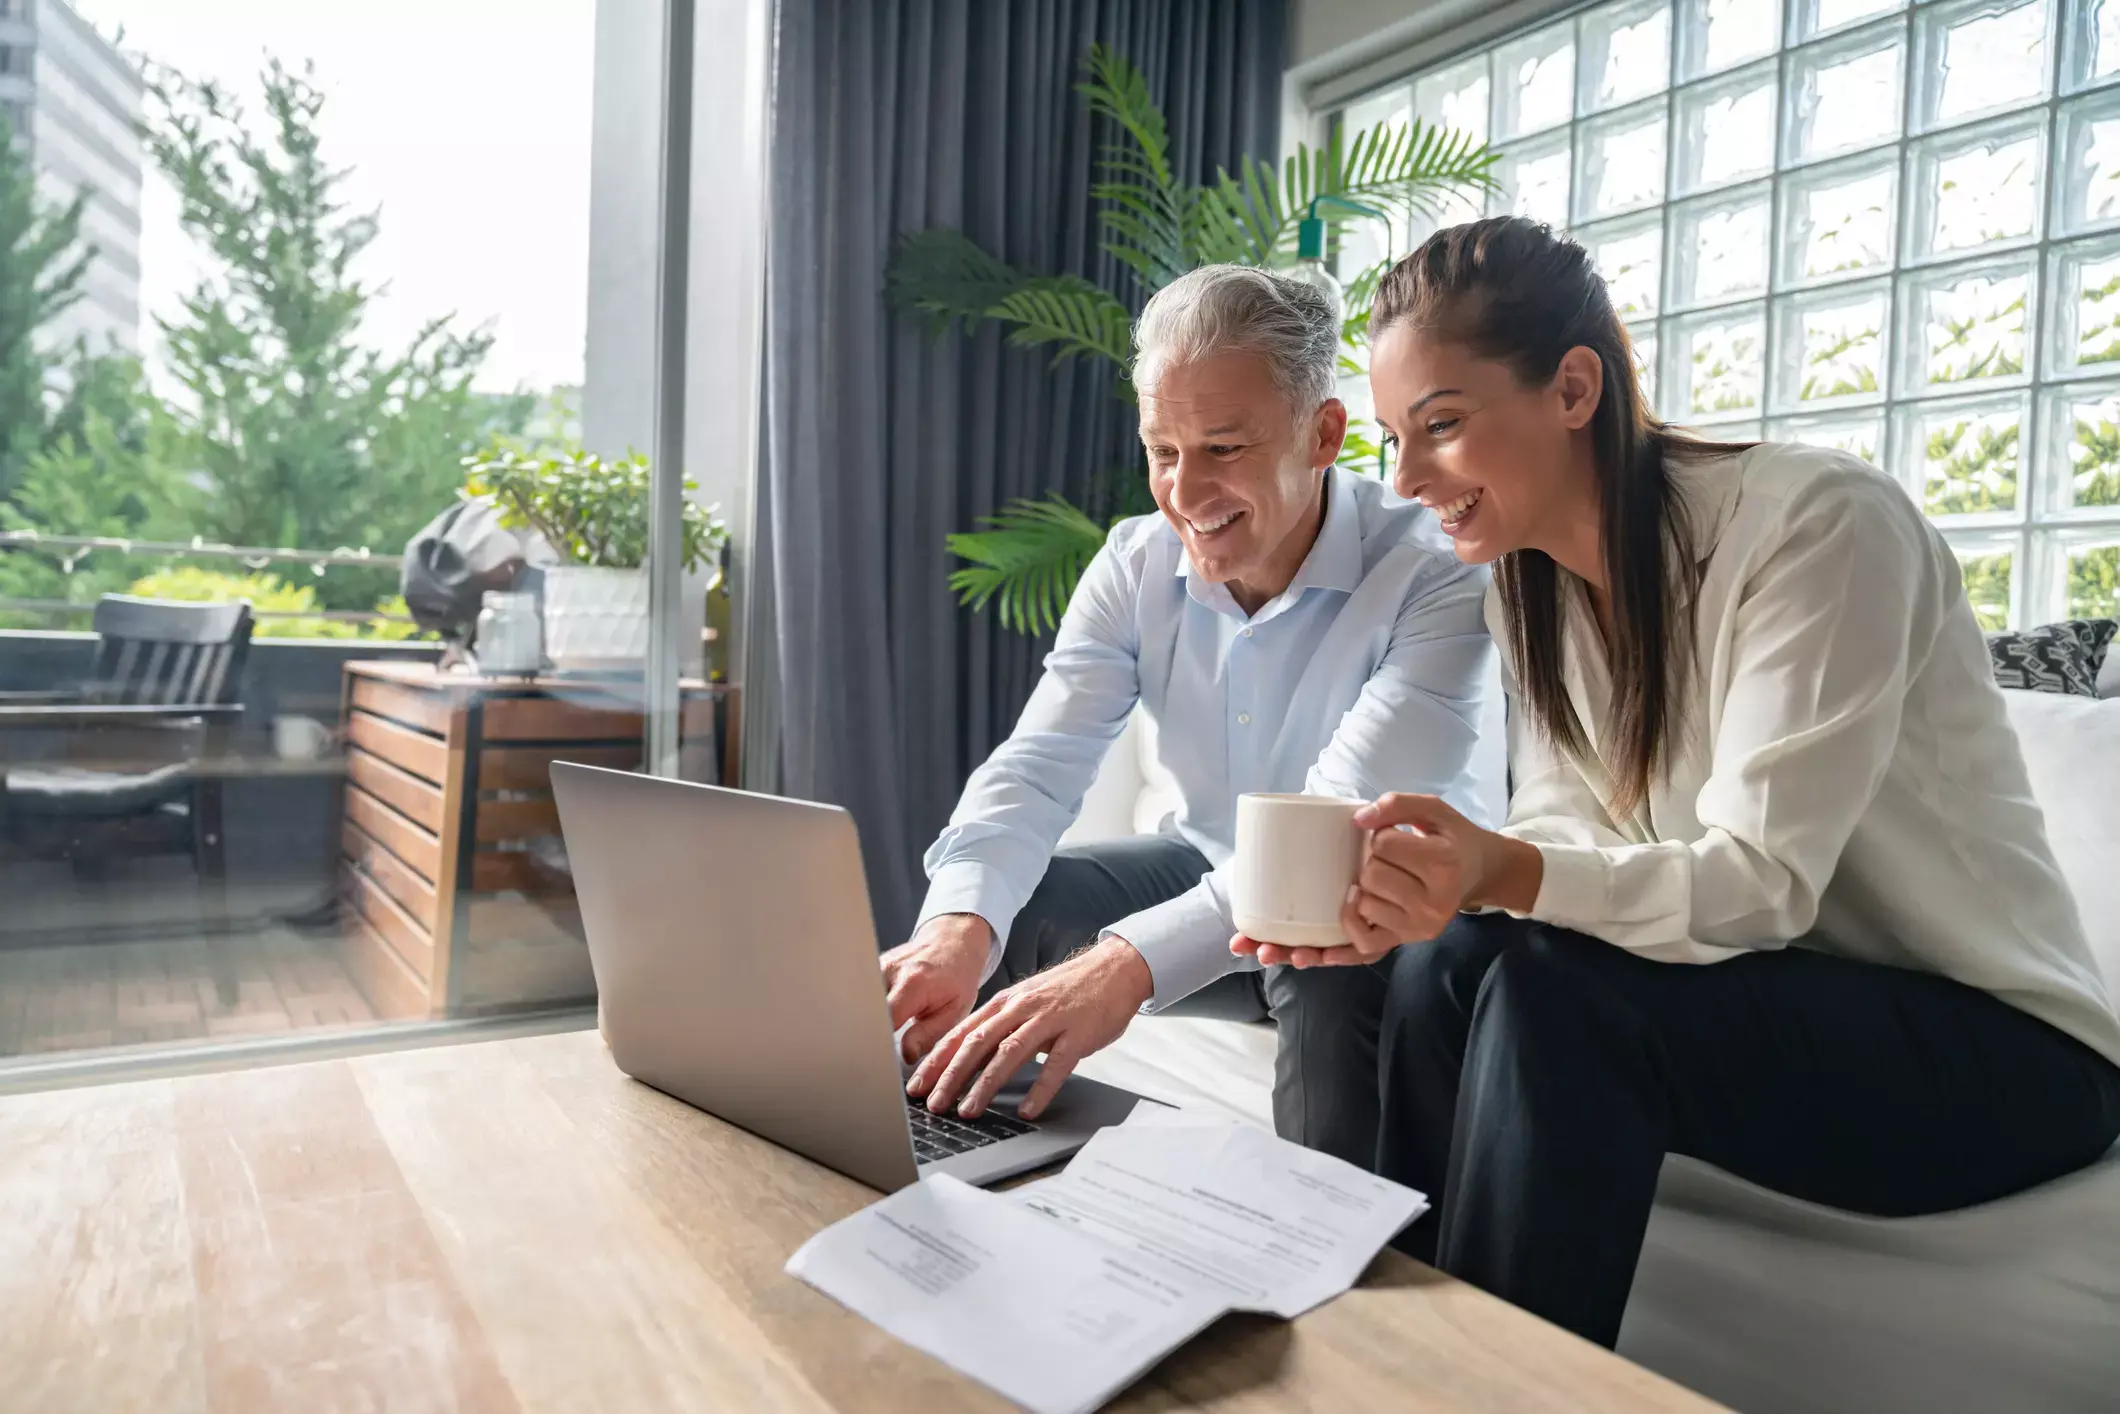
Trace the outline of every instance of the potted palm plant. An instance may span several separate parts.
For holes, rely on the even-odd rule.
[[[1079,276],[1019,271],[954,230],[930,230],[903,237],[890,257],[886,286],[895,305],[929,314],[939,328],[995,320],[1015,345],[1053,347],[1055,364],[1073,357],[1108,360],[1119,367],[1118,397],[1134,397],[1126,378],[1133,312],[1147,297],[1190,269],[1217,262],[1295,269],[1361,222],[1405,230],[1418,218],[1434,218],[1492,189],[1498,154],[1468,136],[1414,121],[1351,134],[1338,130],[1320,147],[1301,146],[1281,165],[1251,157],[1207,183],[1184,182],[1174,174],[1168,123],[1140,70],[1114,51],[1098,45],[1086,57],[1086,81],[1077,86],[1094,115],[1112,125],[1116,140],[1101,147],[1093,193],[1108,250],[1128,271],[1120,289],[1108,289]],[[949,550],[967,563],[952,575],[952,586],[975,612],[993,604],[1007,627],[1034,635],[1055,626],[1083,569],[1102,543],[1110,526],[1054,495],[1008,505],[977,529],[949,536]],[[1366,373],[1368,311],[1387,260],[1352,277],[1341,292],[1345,372]],[[1381,451],[1369,427],[1353,425],[1342,460],[1368,470],[1380,465]],[[1152,509],[1138,468],[1115,474],[1121,516]]]
[[[638,453],[606,460],[571,443],[531,448],[500,438],[465,460],[467,497],[492,497],[507,528],[537,533],[563,561],[544,570],[543,610],[546,657],[561,671],[636,668],[645,657],[648,638],[648,584],[644,568],[648,546],[650,463]],[[700,505],[689,497],[697,485],[688,478],[681,535],[681,560],[688,571],[698,571],[714,558],[727,535],[714,507]]]

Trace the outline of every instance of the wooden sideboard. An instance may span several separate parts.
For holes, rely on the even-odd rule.
[[[630,770],[642,764],[643,719],[637,680],[481,677],[420,664],[353,662],[344,669],[342,718],[347,775],[342,836],[341,958],[379,1016],[391,1019],[455,1016],[589,1001],[594,987],[569,878],[542,846],[560,833],[549,768],[559,760]],[[735,690],[691,681],[682,686],[682,776],[696,781],[734,780],[733,753],[716,747],[735,740]]]

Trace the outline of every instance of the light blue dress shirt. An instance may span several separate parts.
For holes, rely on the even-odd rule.
[[[965,912],[985,918],[995,933],[989,976],[1017,915],[1043,877],[1058,840],[1075,819],[1102,759],[1138,702],[1157,724],[1159,762],[1174,780],[1183,804],[1165,827],[1197,848],[1214,869],[1191,891],[1110,926],[1144,956],[1155,979],[1150,1011],[1169,1005],[1228,972],[1257,966],[1228,952],[1234,930],[1226,872],[1233,854],[1237,797],[1250,792],[1304,792],[1370,800],[1392,791],[1438,794],[1482,824],[1489,823],[1469,767],[1492,646],[1481,614],[1487,574],[1459,562],[1429,511],[1391,496],[1381,484],[1334,469],[1319,537],[1288,589],[1248,617],[1226,587],[1195,578],[1178,535],[1160,515],[1122,521],[1088,566],[1065,614],[1045,670],[1011,737],[972,775],[949,824],[925,857],[931,884],[920,919]]]

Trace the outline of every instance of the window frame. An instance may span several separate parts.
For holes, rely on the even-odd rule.
[[[1398,114],[1414,115],[1416,84],[1484,61],[1488,131],[1493,133],[1511,99],[1494,56],[1537,35],[1555,35],[1566,25],[1574,66],[1567,121],[1495,144],[1497,150],[1568,143],[1567,231],[1602,235],[1653,216],[1662,224],[1655,311],[1630,322],[1630,332],[1656,340],[1655,388],[1671,389],[1683,329],[1716,316],[1762,320],[1758,405],[1746,412],[1698,417],[1676,407],[1663,414],[1714,436],[1793,436],[1825,419],[1871,419],[1880,430],[1877,464],[1921,503],[1924,494],[1922,445],[1907,432],[1930,406],[2017,397],[2028,409],[2018,453],[2013,509],[1930,518],[1964,559],[2010,547],[2009,623],[2018,626],[2067,614],[2070,546],[2090,539],[2120,545],[2120,505],[2069,506],[2074,424],[2054,408],[2120,378],[2120,362],[2080,364],[2060,344],[2066,271],[2087,268],[2105,245],[2120,251],[2120,212],[2069,225],[2071,131],[2120,117],[2120,69],[2089,79],[2098,10],[2119,0],[2025,0],[2042,7],[2044,80],[2037,97],[1971,111],[1943,122],[1917,122],[1941,101],[1941,73],[1925,73],[1921,55],[1942,52],[1946,16],[1989,8],[1978,0],[1888,0],[1878,12],[1822,31],[1810,19],[1818,0],[1772,0],[1774,49],[1712,68],[1686,62],[1706,31],[1709,0],[1668,0],[1664,30],[1666,68],[1660,90],[1616,105],[1591,104],[1589,62],[1601,17],[1644,9],[1643,0],[1597,0],[1550,7],[1506,31],[1468,26],[1468,42],[1423,44],[1418,64],[1335,103],[1324,116],[1339,125],[1357,108],[1375,114],[1396,94]],[[2036,135],[2035,218],[2027,237],[1924,252],[1922,163],[1959,141],[2020,128]],[[1956,382],[1924,381],[1906,342],[1925,338],[1911,306],[1919,291],[1977,275],[1987,261],[2028,264],[2022,368],[1999,377]],[[1886,292],[1876,396],[1791,403],[1781,399],[1783,341],[1802,325],[1791,309],[1872,288]],[[1897,54],[1897,124],[1885,139],[1810,157],[1795,151],[1797,104],[1791,85],[1810,60],[1848,45],[1865,53],[1870,43]],[[1792,197],[1816,174],[1835,170],[1892,172],[1885,264],[1808,279],[1785,251]],[[1682,214],[1763,189],[1769,196],[1765,285],[1754,294],[1701,301],[1675,300],[1674,260]],[[1710,186],[1680,184],[1689,157],[1681,121],[1710,94],[1771,70],[1774,76],[1770,170]],[[1653,103],[1663,108],[1663,195],[1655,202],[1584,222],[1587,140],[1621,113],[1639,113]],[[1487,213],[1511,209],[1506,191],[1485,202]],[[1400,253],[1425,231],[1393,231]],[[1462,202],[1443,222],[1470,219]]]

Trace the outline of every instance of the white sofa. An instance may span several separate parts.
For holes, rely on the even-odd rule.
[[[1976,1209],[1926,1218],[1890,1220],[1858,1216],[1782,1197],[1693,1160],[1667,1160],[1620,1342],[1622,1353],[1741,1411],[1872,1413],[2120,1410],[2120,1145],[2098,1166],[2039,1189]],[[2077,897],[2109,985],[2120,995],[2120,650],[2101,681],[2105,700],[2016,692],[2006,694],[2059,861]],[[1137,721],[1109,757],[1070,842],[1153,830],[1169,807],[1169,786],[1154,766],[1154,734]],[[1483,746],[1490,758],[1485,780],[1501,781],[1498,694]]]

